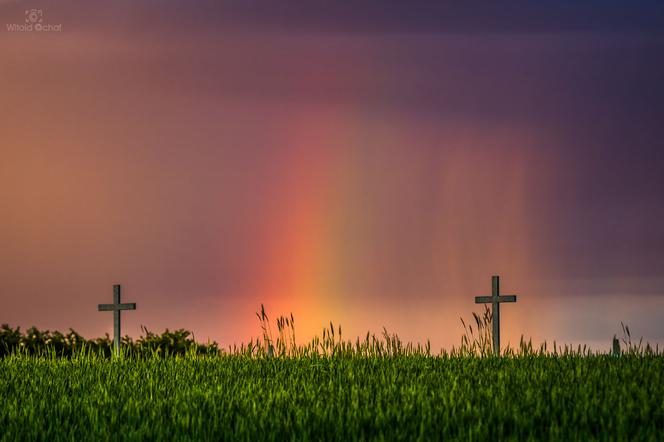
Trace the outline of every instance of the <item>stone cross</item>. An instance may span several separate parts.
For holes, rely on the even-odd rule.
[[[499,286],[499,276],[492,276],[492,296],[481,296],[475,297],[475,303],[492,303],[493,346],[495,355],[500,356],[500,303],[505,302],[516,302],[517,298],[516,295],[507,295],[501,296]]]
[[[121,303],[121,285],[118,284],[113,286],[114,292],[114,300],[113,304],[98,304],[98,311],[113,311],[114,315],[114,342],[115,352],[118,357],[120,353],[121,331],[121,310],[136,310],[136,303]]]

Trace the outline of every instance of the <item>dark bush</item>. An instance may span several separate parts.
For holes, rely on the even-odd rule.
[[[86,339],[71,328],[67,334],[56,331],[41,331],[35,327],[31,327],[25,333],[21,333],[20,326],[15,329],[4,323],[0,329],[0,357],[5,357],[11,354],[44,355],[53,355],[57,357],[68,357],[81,352],[96,354],[109,358],[113,352],[113,342],[107,333],[104,338]],[[122,349],[124,354],[131,357],[149,357],[158,356],[162,357],[191,354],[202,355],[216,355],[220,353],[219,345],[215,342],[204,344],[196,343],[191,332],[183,329],[172,331],[166,330],[161,335],[150,332],[147,328],[142,327],[143,335],[135,341],[129,336],[122,337]]]

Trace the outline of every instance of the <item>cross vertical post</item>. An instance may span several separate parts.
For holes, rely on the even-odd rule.
[[[121,310],[136,310],[136,303],[121,303],[121,285],[117,284],[113,286],[114,294],[113,304],[98,304],[98,311],[113,311],[114,315],[114,348],[116,356],[119,356],[120,352],[121,336]]]
[[[116,354],[119,354],[119,351],[121,339],[121,313],[119,309],[114,309],[113,313],[114,319],[114,343]],[[117,284],[113,286],[114,297],[113,302],[115,305],[119,305],[121,301],[121,285]]]
[[[492,315],[493,337],[493,345],[495,354],[500,354],[500,304],[498,300],[499,294],[500,293],[499,286],[499,276],[494,275],[492,278],[492,299],[493,297],[492,308],[493,313]],[[117,319],[119,322],[119,312],[117,312]],[[119,303],[119,299],[117,302]]]
[[[496,356],[500,356],[500,303],[505,302],[516,302],[517,299],[516,295],[500,295],[500,289],[499,276],[494,275],[492,278],[492,296],[479,296],[475,297],[475,303],[492,303],[492,327],[493,347],[493,351]]]

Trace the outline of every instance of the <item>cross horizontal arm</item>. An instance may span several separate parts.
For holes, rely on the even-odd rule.
[[[98,307],[98,311],[105,311],[126,310],[135,310],[136,308],[136,303],[123,303],[121,304],[99,304]]]
[[[516,302],[516,298],[517,299],[516,295],[506,295],[502,296],[497,296],[497,301],[501,303],[504,302]],[[492,296],[477,296],[479,297],[475,297],[475,303],[493,303],[494,301],[494,297]]]
[[[491,296],[478,296],[476,297],[475,298],[475,303],[492,303],[493,301],[493,297]]]

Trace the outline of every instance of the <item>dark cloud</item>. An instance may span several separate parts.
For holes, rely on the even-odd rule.
[[[569,31],[625,31],[660,32],[664,23],[664,5],[657,1],[620,2],[616,1],[564,1],[548,2],[518,1],[496,2],[476,1],[464,2],[385,0],[362,0],[347,2],[328,0],[229,0],[219,1],[211,0],[191,2],[183,0],[154,2],[153,1],[124,1],[102,4],[78,1],[30,1],[29,6],[49,9],[49,14],[73,27],[86,28],[105,23],[130,30],[145,32],[168,29],[172,32],[222,30],[250,27],[263,32],[270,29],[284,31],[383,33],[448,33],[471,34],[520,33],[547,33]],[[14,2],[3,5],[3,11],[20,11],[28,2]]]

